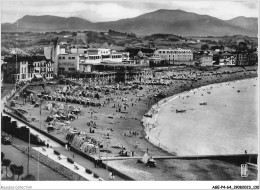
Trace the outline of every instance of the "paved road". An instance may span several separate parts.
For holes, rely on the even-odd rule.
[[[84,167],[89,169],[99,175],[102,179],[107,180],[109,180],[109,176],[108,173],[110,173],[103,168],[95,168],[94,163],[79,155],[74,153],[74,152],[66,150],[64,147],[54,147],[55,151],[56,150],[65,156],[70,158],[74,160],[75,162]],[[122,181],[125,180],[118,176],[115,176],[115,181]],[[74,159],[73,157],[74,154]]]
[[[109,180],[109,176],[108,173],[109,173],[106,169],[102,168],[95,168],[93,162],[73,152],[64,150],[66,148],[61,146],[61,145],[45,136],[38,132],[32,129],[30,129],[32,134],[38,134],[40,139],[44,139],[45,141],[49,141],[49,144],[51,144],[53,148],[53,149],[57,150],[62,154],[67,157],[73,158],[72,157],[73,154],[75,158],[73,159],[77,164],[89,169],[93,172],[99,175],[102,179],[107,180]],[[123,181],[124,179],[116,175],[114,180],[119,181]],[[26,126],[26,125],[20,122],[18,122],[18,125],[21,126]],[[14,119],[12,118],[12,120],[16,120]],[[20,142],[22,143],[21,145],[24,143]],[[5,115],[4,113],[3,115]],[[18,141],[17,139],[16,141]],[[58,160],[57,161],[58,163]]]
[[[12,146],[10,145],[1,145],[1,151],[5,154],[5,158],[11,160],[11,164],[15,164],[19,166],[22,165],[24,168],[24,173],[20,178],[26,175],[27,173],[27,164],[28,156],[24,154],[23,153]],[[48,167],[40,163],[39,164],[39,180],[42,181],[67,181],[69,180],[58,173],[54,171]],[[34,159],[30,157],[29,160],[30,164],[29,171],[30,169],[30,174],[34,175],[37,179],[38,169],[38,162]],[[5,175],[3,175],[1,176],[5,178]],[[6,169],[4,168],[3,168],[4,170]]]

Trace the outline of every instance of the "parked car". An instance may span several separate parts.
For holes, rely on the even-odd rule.
[[[11,138],[8,136],[2,136],[1,139],[1,143],[5,145],[11,145]]]

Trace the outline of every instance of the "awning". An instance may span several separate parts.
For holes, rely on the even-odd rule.
[[[36,74],[38,73],[34,74],[35,78],[42,78],[42,75],[40,74]]]

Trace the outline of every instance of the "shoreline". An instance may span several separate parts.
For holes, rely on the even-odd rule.
[[[143,116],[142,123],[142,124],[144,128],[145,136],[146,140],[155,146],[162,149],[170,154],[176,155],[180,155],[176,152],[173,152],[167,148],[167,147],[160,144],[160,139],[153,137],[152,133],[148,131],[148,127],[150,131],[151,130],[154,129],[158,127],[157,118],[161,110],[164,106],[177,99],[184,96],[189,93],[195,91],[215,85],[220,84],[226,84],[231,82],[235,82],[253,79],[256,78],[256,79],[259,77],[255,76],[256,77],[252,76],[253,77],[239,79],[231,80],[223,82],[212,83],[194,88],[178,93],[172,95],[160,100],[158,103],[152,105],[151,108],[144,114],[150,114],[153,116],[151,118]],[[149,128],[150,125],[152,125],[153,126]]]
[[[176,154],[168,152],[162,148],[155,145],[145,138],[146,134],[142,121],[144,114],[150,111],[153,106],[157,104],[157,100],[163,102],[165,98],[170,98],[175,95],[208,85],[250,78],[257,77],[257,67],[250,67],[251,71],[248,71],[242,67],[231,68],[234,73],[227,73],[209,76],[209,75],[203,76],[201,80],[195,81],[177,81],[173,80],[173,83],[168,86],[142,85],[143,90],[138,92],[138,94],[144,93],[146,95],[140,98],[131,92],[128,94],[117,94],[117,97],[122,97],[122,95],[128,99],[133,99],[133,105],[128,107],[126,114],[118,113],[114,108],[109,105],[99,110],[98,108],[94,108],[96,111],[95,116],[99,119],[94,119],[97,123],[98,127],[97,132],[89,135],[94,138],[99,138],[105,136],[108,127],[113,127],[114,131],[110,133],[111,139],[104,139],[104,143],[109,145],[112,152],[107,155],[110,156],[115,156],[118,154],[118,150],[111,148],[111,146],[120,145],[125,146],[127,150],[134,150],[135,156],[142,156],[149,148],[149,154],[153,156],[171,156]],[[119,161],[111,161],[107,164],[113,167],[123,173],[127,173],[127,175],[137,180],[194,180],[194,178],[201,180],[209,178],[199,171],[206,170],[212,174],[212,179],[222,179],[223,176],[216,171],[212,170],[211,165],[219,165],[224,168],[230,167],[237,171],[241,171],[232,164],[224,163],[214,160],[207,160],[205,165],[204,160],[194,162],[187,160],[178,161],[174,160],[160,160],[156,161],[158,167],[151,170],[144,165],[136,164],[136,160],[121,160]],[[88,112],[90,108],[85,108],[85,117],[81,116],[80,119],[74,121],[72,125],[77,127],[81,126],[83,130],[86,125],[83,121],[91,120],[92,118]],[[39,116],[35,115],[34,108],[21,105],[20,108],[24,107],[29,118],[31,113],[37,120],[30,123],[39,128]],[[160,92],[164,92],[168,96],[163,99],[154,98],[154,95]],[[124,136],[123,133],[128,133],[129,130],[138,132],[139,136]],[[66,140],[64,136],[60,134],[51,134],[61,141],[66,142]],[[197,68],[185,68],[185,72],[192,71],[198,72]],[[237,179],[232,173],[232,171],[227,171],[230,179]],[[42,110],[43,116],[41,120],[45,118],[49,113],[48,111]],[[116,117],[112,119],[106,118],[114,112]],[[106,156],[106,153],[101,152],[101,156]],[[180,72],[178,69],[170,72]],[[90,157],[95,157],[99,154],[94,154]],[[223,68],[225,71],[231,69],[229,68]],[[184,166],[186,171],[182,172]],[[44,124],[42,131],[46,127]],[[202,72],[207,74],[210,72]],[[176,168],[173,170],[170,168]],[[125,116],[124,118],[120,116]]]

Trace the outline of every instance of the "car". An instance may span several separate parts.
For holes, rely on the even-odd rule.
[[[5,145],[11,145],[11,138],[8,136],[2,136],[1,139],[1,143]]]

